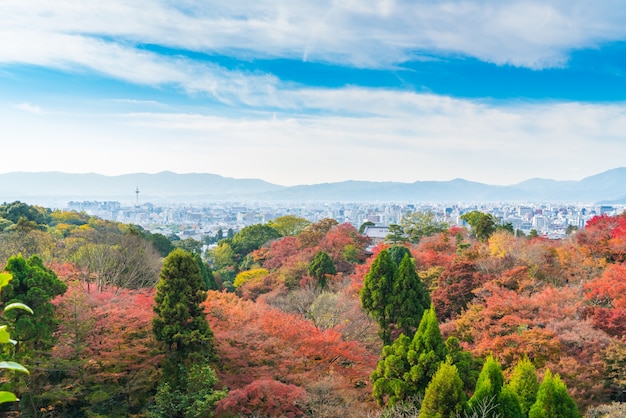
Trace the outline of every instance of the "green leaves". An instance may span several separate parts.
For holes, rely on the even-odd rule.
[[[5,344],[10,343],[14,345],[17,343],[16,341],[11,339],[9,333],[7,329],[7,325],[2,325],[4,326],[0,326],[0,344]]]
[[[28,370],[22,365],[18,363],[11,361],[0,361],[0,369],[6,369],[21,372],[26,374],[30,374]]]
[[[0,274],[0,289],[1,289],[9,283],[12,279],[13,278],[11,274],[7,272],[3,272],[1,273]]]
[[[0,391],[0,404],[10,402],[14,402],[18,401],[18,399],[15,394],[5,391]]]
[[[31,314],[34,314],[33,310],[27,305],[22,303],[16,302],[10,304],[5,307],[3,312],[7,312],[14,309],[18,309],[23,310]]]

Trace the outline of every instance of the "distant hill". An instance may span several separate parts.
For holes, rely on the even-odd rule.
[[[352,181],[286,187],[255,179],[235,179],[212,174],[177,174],[169,171],[153,174],[139,173],[116,176],[106,176],[98,174],[71,174],[59,172],[43,172],[37,173],[15,172],[0,175],[0,201],[22,200],[28,203],[65,205],[69,200],[117,200],[123,202],[133,202],[138,187],[140,201],[159,203],[163,202],[202,203],[213,201],[242,201],[246,200],[265,201],[368,201],[453,202],[540,201],[580,201],[614,203],[626,202],[626,167],[613,169],[578,181],[560,181],[545,179],[532,179],[510,186],[496,186],[459,179],[448,181],[417,181],[413,183]]]

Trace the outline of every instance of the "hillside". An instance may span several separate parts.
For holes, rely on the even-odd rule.
[[[526,201],[619,202],[626,199],[626,168],[621,167],[576,181],[560,181],[544,179],[532,179],[514,185],[497,186],[457,179],[446,181],[417,181],[412,183],[353,181],[287,187],[269,183],[259,179],[240,179],[228,178],[213,174],[179,174],[168,172],[153,174],[140,173],[115,176],[107,176],[96,174],[71,174],[58,172],[32,173],[19,172],[0,174],[0,198],[5,201],[21,200],[37,203],[59,202],[64,203],[71,200],[116,200],[124,202],[133,202],[138,187],[142,201],[159,202],[186,202],[233,201],[242,200],[308,202],[313,201],[358,201],[467,202]]]

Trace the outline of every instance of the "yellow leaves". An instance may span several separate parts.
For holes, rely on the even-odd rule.
[[[250,282],[254,280],[259,280],[264,277],[266,277],[269,273],[268,269],[260,268],[244,271],[238,274],[235,279],[233,284],[235,288],[237,288],[246,283]]]
[[[497,231],[489,238],[488,243],[490,254],[492,256],[500,258],[503,258],[509,255],[513,252],[515,246],[515,242],[516,238],[507,231]]]

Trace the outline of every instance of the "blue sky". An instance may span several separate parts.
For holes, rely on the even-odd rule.
[[[498,1],[308,0],[206,1],[110,0],[106,2],[6,0],[0,3],[0,120],[2,124],[2,172],[35,171],[93,172],[110,175],[138,172],[207,172],[235,178],[259,178],[282,185],[309,184],[347,180],[400,181],[467,179],[492,184],[513,184],[534,177],[575,180],[626,164],[626,9],[621,1]]]

